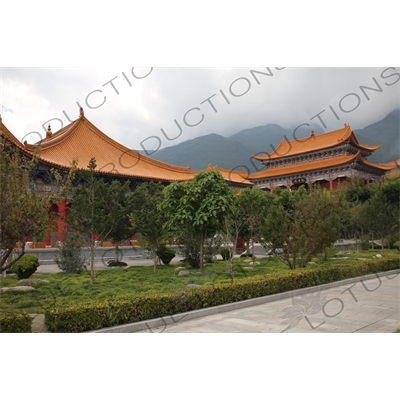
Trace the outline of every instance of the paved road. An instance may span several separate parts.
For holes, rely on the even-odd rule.
[[[298,291],[237,303],[165,318],[102,330],[98,332],[183,333],[254,333],[258,332],[271,333],[318,333],[327,332],[331,333],[392,332],[400,328],[399,305],[400,280],[399,273],[392,272],[351,279],[344,281],[312,288],[302,289]],[[225,311],[229,308],[237,308],[229,311]]]
[[[42,263],[37,269],[36,273],[60,273],[62,272],[55,263],[47,263],[49,264]],[[132,265],[141,266],[153,266],[153,259],[135,258],[137,259],[130,259],[126,261],[129,266],[134,266]],[[96,260],[95,265],[95,270],[110,270],[110,267],[106,266],[105,262],[100,260]],[[183,258],[179,256],[177,256],[172,260],[171,264],[179,264],[182,259]],[[115,268],[120,268],[119,266]]]

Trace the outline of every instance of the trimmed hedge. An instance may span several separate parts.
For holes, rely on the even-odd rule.
[[[28,313],[21,311],[12,311],[14,312],[7,311],[3,311],[0,315],[0,333],[32,333],[32,320]]]
[[[160,246],[159,249],[157,249],[156,253],[159,258],[160,258],[164,265],[169,265],[173,258],[175,257],[176,253],[174,249],[166,247],[167,246]]]
[[[114,260],[107,263],[108,268],[109,267],[118,267],[127,266],[127,263],[120,261],[116,261]]]
[[[351,265],[340,265],[297,270],[271,274],[260,277],[252,277],[227,283],[207,284],[200,287],[189,288],[179,292],[145,295],[139,297],[81,304],[60,308],[53,308],[45,313],[45,321],[50,331],[55,332],[81,332],[157,318],[165,316],[228,303],[255,298],[328,283],[368,274],[399,269],[399,258],[389,259],[372,260],[356,262]]]
[[[31,255],[25,254],[17,261],[12,265],[10,269],[9,269],[11,273],[16,273],[20,280],[21,279],[28,279],[32,274],[36,272],[36,271],[39,266],[39,262],[37,257]]]

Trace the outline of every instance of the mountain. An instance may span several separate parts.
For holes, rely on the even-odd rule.
[[[160,161],[180,166],[189,166],[194,170],[203,170],[210,164],[227,169],[241,169],[248,168],[249,172],[254,172],[262,169],[261,164],[251,158],[252,154],[271,153],[285,136],[289,140],[307,137],[313,129],[316,135],[324,132],[323,128],[316,124],[301,127],[294,132],[295,129],[286,129],[276,124],[266,124],[268,125],[246,129],[236,133],[227,138],[215,133],[200,137],[166,148],[157,151],[150,156]],[[400,109],[395,109],[381,120],[362,129],[358,129],[354,131],[360,143],[369,145],[382,144],[382,147],[371,155],[368,161],[382,163],[400,159],[399,148],[399,121]]]
[[[400,126],[399,122],[400,116],[400,109],[398,108],[388,114],[385,118],[362,129],[354,130],[356,136],[360,143],[371,145],[382,144],[381,148],[373,153],[368,159],[367,161],[383,163],[400,159]]]
[[[215,133],[207,135],[183,142],[176,145],[159,150],[150,155],[152,158],[175,165],[182,166],[190,166],[192,170],[204,170],[209,164],[223,168],[244,170],[244,165],[249,169],[252,165],[250,161],[251,153],[247,147],[238,141],[231,140]]]
[[[319,125],[315,124],[297,129],[294,134],[294,129],[285,129],[276,124],[269,124],[264,126],[260,126],[253,128],[243,130],[229,137],[229,139],[238,141],[246,146],[250,150],[253,155],[265,152],[266,153],[271,153],[285,136],[289,141],[298,138],[308,137],[313,129],[316,134],[325,132]]]
[[[192,139],[170,147],[159,150],[152,154],[151,157],[158,160],[175,165],[184,166],[189,166],[194,170],[198,170],[205,169],[209,164],[216,165],[222,168],[242,170],[247,168],[249,172],[254,172],[260,170],[262,164],[252,159],[252,155],[258,154],[261,152],[269,152],[273,151],[283,138],[293,139],[293,130],[285,129],[276,124],[269,124],[264,126],[260,126],[243,130],[229,137],[224,137],[215,133]],[[308,136],[313,128],[316,133],[322,133],[323,129],[318,125],[311,125],[307,127],[302,127],[297,130],[295,134],[297,138]]]

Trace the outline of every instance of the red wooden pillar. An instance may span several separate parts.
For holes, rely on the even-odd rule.
[[[333,190],[333,180],[331,177],[329,180],[329,190]]]
[[[366,181],[366,186],[369,187],[370,185],[370,179],[369,177]]]
[[[64,240],[65,238],[64,232],[65,230],[65,220],[67,215],[66,204],[66,199],[64,199],[58,206],[58,216],[57,235],[57,239],[60,240]]]
[[[46,247],[50,247],[52,245],[51,241],[52,237],[52,233],[55,229],[55,212],[57,212],[57,208],[58,209],[56,205],[52,205],[48,211],[49,217],[48,228],[46,231],[44,242],[46,246]]]
[[[46,232],[45,240],[44,240],[46,247],[49,246],[51,246],[51,229],[47,229]]]

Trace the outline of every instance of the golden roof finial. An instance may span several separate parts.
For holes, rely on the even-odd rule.
[[[80,107],[80,118],[82,119],[84,116],[84,112],[83,107]]]
[[[51,127],[49,123],[47,130],[46,137],[47,138],[51,138],[52,134]]]
[[[312,129],[311,136],[311,137],[315,137],[314,129],[313,131]]]

